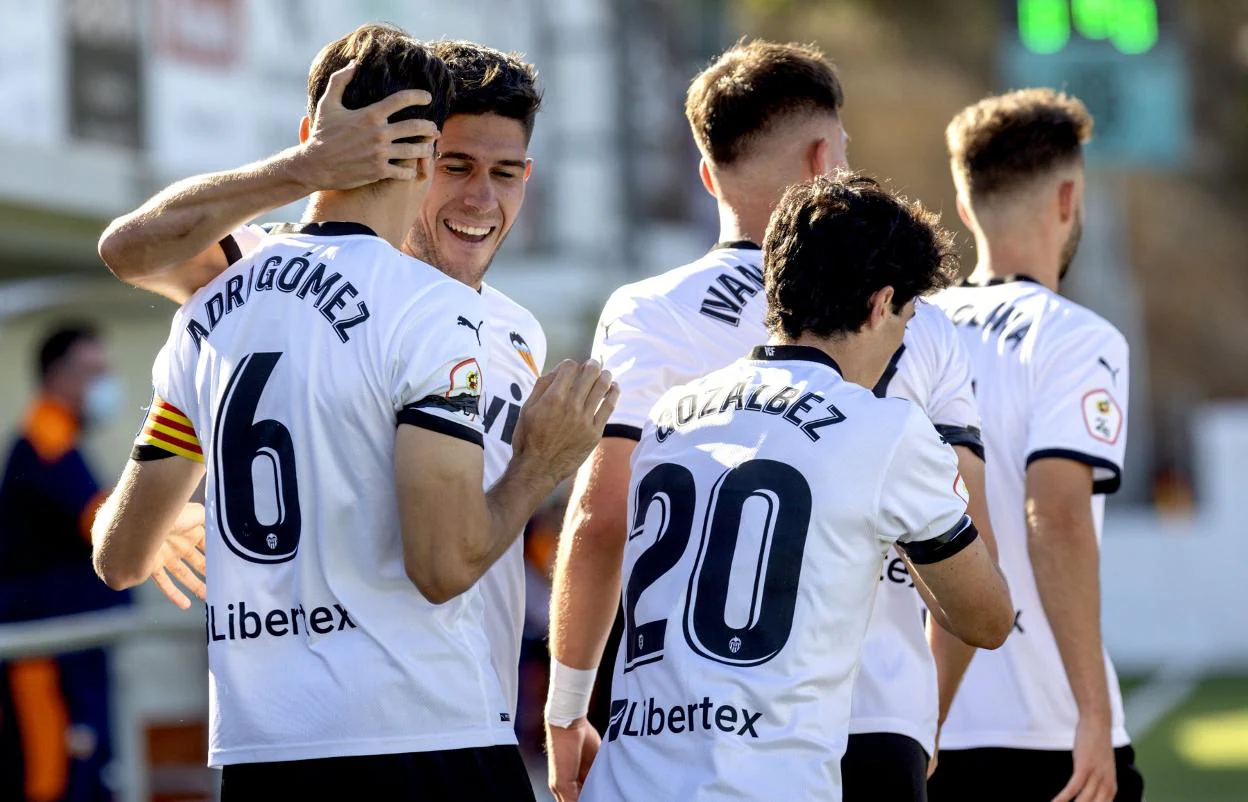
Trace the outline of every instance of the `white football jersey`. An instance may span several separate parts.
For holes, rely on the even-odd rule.
[[[843,380],[834,361],[815,347],[759,346],[747,358],[666,394],[649,416],[633,458],[622,601],[625,625],[614,673],[609,730],[587,780],[583,799],[840,800],[840,763],[846,744],[854,675],[885,553],[899,542],[917,563],[932,563],[952,556],[977,536],[967,517],[956,457],[918,407],[903,400],[877,398],[868,390]]]
[[[482,345],[478,337],[487,310],[480,294],[396,250],[358,223],[280,225],[248,258],[237,261],[180,307],[152,373],[158,398],[135,453],[158,446],[194,458],[198,449],[207,468],[206,497],[209,592],[206,615],[210,678],[210,765],[448,749],[514,743],[509,704],[492,667],[481,592],[475,587],[443,605],[430,604],[405,575],[393,473],[396,426],[414,425],[482,445]]]
[[[596,332],[593,354],[612,373],[622,395],[605,434],[636,439],[653,405],[668,389],[730,364],[770,337],[763,324],[765,306],[760,249],[749,243],[724,243],[692,264],[619,288],[605,304]],[[923,606],[901,558],[894,554],[885,562],[862,656],[862,666],[855,688],[850,733],[895,732],[916,739],[929,753],[933,751],[938,712],[936,672],[921,618]],[[982,455],[978,412],[972,391],[969,361],[954,328],[939,311],[920,299],[905,334],[903,345],[875,389],[878,394],[916,402],[950,443],[965,445]]]
[[[542,372],[547,348],[544,329],[528,310],[500,291],[484,283],[480,292],[485,303],[485,323],[481,337],[485,355],[483,368],[492,378],[482,398],[481,413],[485,430],[485,489],[490,488],[502,477],[512,456],[512,441],[520,410]],[[491,644],[492,661],[510,707],[510,719],[515,720],[518,695],[518,674],[526,595],[522,537],[488,570],[479,583],[484,603],[486,632]],[[260,245],[266,234],[264,226],[250,225],[237,229],[220,244],[231,264]]]
[[[512,456],[512,440],[523,404],[530,394],[543,368],[546,354],[546,341],[542,327],[529,311],[500,291],[486,284],[481,292],[485,305],[485,323],[482,336],[486,357],[485,370],[489,378],[481,408],[485,432],[485,488],[489,488],[503,475]],[[488,570],[479,583],[484,603],[485,629],[491,645],[492,661],[510,708],[511,720],[515,720],[518,689],[518,673],[526,598],[523,536],[518,538],[505,554]]]
[[[970,354],[985,431],[987,499],[1000,554],[1000,562],[1017,609],[1015,628],[1001,649],[975,655],[941,733],[941,748],[1005,747],[1049,750],[1071,750],[1077,722],[1077,709],[1055,641],[1039,599],[1029,558],[1024,507],[1026,467],[1037,458],[1058,457],[1084,462],[1093,468],[1093,511],[1098,540],[1103,519],[1104,495],[1119,487],[1126,439],[1128,391],[1128,346],[1122,335],[1106,320],[1028,278],[1020,277],[979,286],[965,284],[946,290],[933,298],[957,327]],[[1114,746],[1127,745],[1119,687],[1109,655],[1104,656],[1111,701]]]

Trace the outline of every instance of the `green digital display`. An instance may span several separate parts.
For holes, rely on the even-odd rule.
[[[1122,54],[1135,55],[1149,52],[1158,43],[1158,16],[1156,0],[1017,0],[1018,38],[1029,51],[1039,54],[1051,54],[1061,52],[1075,35],[1094,41],[1107,41]]]

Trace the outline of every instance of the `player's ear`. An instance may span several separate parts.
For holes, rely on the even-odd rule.
[[[974,230],[974,220],[971,211],[964,198],[963,194],[959,191],[956,195],[956,208],[959,216],[963,223],[970,229]]]
[[[526,158],[524,172],[523,176],[523,180],[527,182],[531,176],[533,165],[533,158]]]
[[[894,293],[894,288],[890,285],[877,290],[869,299],[870,311],[868,322],[871,328],[877,327],[887,320],[892,308]]]
[[[707,192],[713,197],[718,197],[715,189],[713,180],[708,163],[705,158],[701,158],[699,164],[699,174],[703,185]]]
[[[307,141],[310,135],[310,116],[304,115],[301,119],[299,129],[299,143],[302,144]]]
[[[1058,209],[1060,222],[1064,224],[1069,223],[1078,211],[1076,183],[1073,179],[1067,179],[1060,182],[1057,189],[1058,197]]]
[[[823,175],[830,175],[837,166],[834,161],[831,154],[831,145],[828,139],[821,137],[813,142],[808,149],[807,162],[808,174],[807,178]]]

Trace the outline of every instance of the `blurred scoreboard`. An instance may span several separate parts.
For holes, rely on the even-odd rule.
[[[1190,120],[1187,67],[1175,0],[1002,0],[1003,11],[998,56],[998,87],[1003,90],[1044,85],[1067,91],[1083,100],[1095,117],[1094,137],[1086,151],[1090,165],[1109,168],[1179,168],[1188,156]]]

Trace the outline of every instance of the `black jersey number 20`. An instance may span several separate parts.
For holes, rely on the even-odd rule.
[[[812,509],[811,491],[805,478],[792,465],[758,458],[723,473],[714,486],[698,546],[697,558],[688,581],[683,628],[689,646],[708,660],[749,667],[767,662],[781,652],[791,633],[803,555]],[[683,466],[669,463],[656,466],[638,483],[630,538],[642,534],[650,506],[658,503],[659,527],[655,542],[637,558],[624,593],[626,671],[663,659],[667,619],[637,622],[637,604],[643,593],[677,565],[691,538],[695,511],[695,484],[692,474]],[[749,537],[755,560],[745,560],[751,574],[735,585],[748,595],[748,612],[738,626],[728,622],[729,586],[742,532],[743,512],[751,499],[762,508],[761,532]]]
[[[254,420],[261,396],[281,356],[279,352],[256,352],[243,357],[229,379],[217,413],[213,447],[217,512],[224,541],[231,551],[246,560],[259,563],[278,563],[293,559],[299,543],[301,524],[294,450],[290,432],[281,422],[272,419]]]

